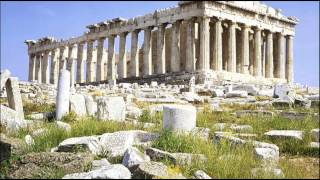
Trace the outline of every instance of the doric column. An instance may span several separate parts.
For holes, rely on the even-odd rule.
[[[165,54],[165,32],[166,24],[161,24],[158,26],[157,43],[157,72],[158,74],[162,74],[166,73]]]
[[[103,63],[104,57],[103,58],[104,45],[105,37],[101,38],[98,39],[97,54],[97,61],[96,74],[97,72],[96,77],[96,81],[100,81],[104,80],[104,61]]]
[[[209,32],[210,26],[209,27],[210,18],[208,17],[204,16],[200,18],[200,55],[199,62],[200,60],[199,67],[200,65],[199,69],[202,70],[209,70],[210,68],[210,60],[209,62],[210,56],[210,30]]]
[[[228,54],[227,67],[227,71],[232,72],[236,72],[236,28],[235,30],[236,23],[232,21],[231,23],[230,21],[228,32]]]
[[[293,63],[293,36],[289,35],[287,36],[286,37],[286,78],[288,82],[288,83],[292,83],[293,81],[294,76]]]
[[[83,83],[84,81],[84,63],[83,56],[84,42],[80,42],[78,45],[77,50],[78,48],[77,55],[77,77],[76,82],[79,83]]]
[[[277,41],[277,47],[275,63],[275,77],[278,78],[285,79],[285,47],[284,38],[283,34],[279,33],[278,32]]]
[[[118,68],[118,72],[119,78],[126,78],[127,76],[127,67],[126,50],[126,40],[127,32],[124,32],[120,34],[119,52],[119,57]]]
[[[59,69],[59,58],[58,60],[59,54],[59,49],[55,49],[51,51],[51,66],[50,75],[51,73],[50,78],[50,83],[53,84],[57,84],[58,80],[59,71],[58,67]]]
[[[152,27],[148,27],[144,29],[144,45],[143,49],[144,53],[143,55],[144,61],[143,66],[144,66],[143,70],[143,74],[146,75],[151,75],[152,73],[152,51],[151,47],[152,47],[151,35]]]
[[[253,75],[259,77],[262,75],[262,71],[261,71],[262,66],[261,45],[261,29],[258,27],[257,26],[254,30],[254,59],[253,63],[254,63],[253,71]]]
[[[68,47],[64,46],[60,47],[59,62],[59,73],[61,69],[66,69],[66,63],[68,55]]]
[[[139,57],[138,40],[138,34],[140,30],[135,30],[131,32],[131,55],[130,66],[131,64],[130,71],[130,75],[133,77],[139,77]]]
[[[42,78],[41,77],[41,65],[42,53],[38,53],[36,56],[36,60],[35,71],[35,80],[40,83]]]
[[[73,85],[75,81],[74,80],[74,57],[73,55],[75,50],[76,52],[75,44],[73,44],[69,46],[68,51],[67,69],[70,73],[70,82],[71,84],[69,85]]]
[[[116,75],[115,58],[115,39],[116,35],[110,35],[108,38],[108,73],[107,71],[108,75],[108,80],[114,80],[116,79]]]
[[[266,78],[273,78],[273,67],[274,69],[273,60],[273,33],[269,31],[267,33],[266,50],[266,65],[265,70]]]
[[[249,74],[249,63],[250,65],[249,58],[249,29],[250,27],[246,25],[245,24],[242,28],[241,33],[241,40],[242,46],[239,53],[241,54],[241,73],[244,74]]]
[[[87,58],[86,75],[86,82],[92,82],[95,80],[94,73],[95,75],[94,70],[93,53],[93,48],[94,40],[89,40],[87,43]]]
[[[41,64],[41,71],[42,73],[41,72],[42,81],[40,82],[47,84],[49,84],[49,55],[50,51],[45,51],[43,55],[43,59],[40,61],[42,61]]]
[[[214,45],[213,52],[213,61],[212,66],[211,68],[216,71],[222,71],[222,29],[221,20],[223,19],[218,18],[215,23],[214,28],[214,38],[213,47]]]
[[[172,31],[171,39],[172,37],[171,44],[171,64],[171,71],[174,72],[179,72],[180,70],[180,31],[181,21],[177,21],[172,24]]]
[[[187,30],[187,35],[186,40],[187,38],[186,62],[186,71],[190,72],[194,72],[196,70],[196,66],[195,49],[195,33],[194,18],[187,20],[188,21]]]
[[[35,64],[36,60],[36,56],[33,54],[29,54],[29,69],[28,80],[31,81],[35,80],[35,68],[36,62]]]

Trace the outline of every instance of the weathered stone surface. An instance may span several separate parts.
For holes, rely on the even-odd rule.
[[[54,118],[55,114],[54,112],[44,112],[42,113],[33,113],[29,115],[30,118],[34,120],[49,120]]]
[[[191,106],[183,105],[167,105],[163,107],[164,111],[163,118],[163,125],[164,129],[166,129],[176,131],[190,131],[196,127],[196,111],[195,107]]]
[[[224,91],[221,89],[213,89],[211,90],[212,94],[212,97],[223,97],[224,95]]]
[[[252,169],[251,174],[252,172],[253,177],[259,177],[259,175],[264,174],[271,174],[275,176],[280,178],[284,178],[284,175],[281,169],[279,168],[273,168],[267,167],[265,168],[256,168]]]
[[[34,140],[33,139],[30,135],[26,135],[25,138],[25,143],[29,146],[34,145]]]
[[[98,169],[96,169],[92,171],[81,173],[68,174],[63,177],[62,179],[131,179],[131,173],[127,168],[120,164],[113,164],[115,165],[104,166]]]
[[[245,84],[241,84],[243,85],[236,85],[232,87],[232,91],[238,90],[243,91],[245,91],[249,94],[247,95],[252,95],[254,96],[258,94],[259,90],[258,88],[257,88],[253,85]]]
[[[104,159],[96,160],[92,161],[92,170],[100,169],[102,167],[106,166],[110,166],[111,164],[107,159],[103,158]]]
[[[24,119],[24,114],[22,100],[21,96],[20,91],[18,80],[18,78],[14,77],[9,77],[6,82],[5,84],[7,95],[7,96],[9,107],[16,111],[18,114],[20,119]]]
[[[310,108],[311,106],[311,100],[310,100],[306,98],[304,98],[300,95],[297,95],[295,96],[294,105],[298,107]]]
[[[299,140],[303,140],[303,131],[293,130],[272,130],[270,131],[265,133],[265,135],[266,135],[273,138],[290,138]]]
[[[193,92],[183,92],[182,94],[183,98],[181,99],[188,101],[188,102],[201,103],[203,102],[203,98],[202,98],[195,93]]]
[[[84,95],[85,99],[85,103],[87,115],[92,116],[90,115],[94,116],[96,114],[97,110],[97,104],[93,99],[91,95]]]
[[[100,136],[100,143],[102,147],[102,151],[106,151],[110,152],[110,156],[113,157],[119,156],[123,156],[127,149],[132,146],[150,142],[154,140],[159,137],[159,135],[155,133],[151,133],[144,131],[137,130],[133,130],[129,131],[120,131],[112,133],[106,133]]]
[[[289,100],[279,99],[274,99],[272,102],[272,106],[276,107],[277,108],[288,108],[292,107],[293,102]]]
[[[77,115],[81,116],[85,116],[87,115],[87,111],[86,107],[85,98],[82,94],[73,94],[71,95],[70,96],[70,111],[72,111],[76,113]]]
[[[146,150],[146,154],[149,155],[152,160],[157,161],[164,160],[168,160],[175,164],[182,165],[190,165],[192,162],[197,161],[206,162],[207,160],[207,159],[204,155],[200,154],[181,153],[171,153],[154,148],[147,148]]]
[[[234,130],[234,131],[239,133],[240,132],[252,132],[253,130],[252,126],[248,125],[240,125],[232,124],[230,127],[230,129]]]
[[[287,95],[294,90],[287,84],[276,84],[274,90],[274,96],[275,98],[279,98],[281,99]]]
[[[11,74],[11,72],[7,69],[3,70],[2,70],[0,74],[0,92],[1,92],[3,88],[4,88],[7,81]]]
[[[201,170],[197,170],[194,174],[195,179],[213,179],[203,171]]]
[[[225,128],[227,124],[225,123],[215,123],[217,124],[213,124],[215,125],[213,126],[215,130],[219,131],[223,131]]]
[[[223,132],[219,132],[218,131],[214,132],[215,134],[215,136],[213,140],[214,143],[219,144],[223,141],[229,142],[232,145],[239,146],[237,145],[242,145],[247,143],[246,141],[236,137],[232,136],[231,133]]]
[[[139,164],[133,172],[133,178],[136,179],[144,179],[165,178],[169,175],[167,166],[160,162],[156,162],[151,161],[147,162],[146,162]]]
[[[210,133],[210,129],[208,128],[201,127],[197,127],[195,128],[191,131],[191,135],[192,134],[197,137],[201,138],[205,140],[208,140],[209,138]]]
[[[126,113],[125,114],[126,108],[126,106],[123,97],[101,97],[103,98],[99,98],[97,102],[97,115],[98,119],[103,120],[109,120],[124,121]]]
[[[293,111],[291,112],[284,111],[280,112],[280,115],[291,120],[303,120],[307,115],[308,117],[308,113],[302,112],[297,112]]]
[[[15,111],[8,107],[1,105],[0,104],[0,108],[1,114],[0,112],[1,120],[0,118],[1,125],[5,127],[7,131],[17,131],[21,128],[24,128],[28,126],[28,124],[32,124],[33,123],[32,121],[28,121],[26,120],[20,119],[20,115]]]
[[[150,161],[150,157],[140,152],[137,148],[133,147],[131,147],[127,149],[124,155],[124,157],[122,163],[125,166],[129,168],[130,168],[141,163],[145,162]]]
[[[240,110],[242,111],[237,111],[235,112],[237,117],[250,116],[268,116],[272,117],[274,113],[272,111],[260,110]]]
[[[57,148],[57,152],[71,152],[84,151],[88,151],[94,154],[98,154],[101,152],[98,138],[91,136],[87,136],[89,137],[77,137],[69,138],[63,141],[59,144]]]
[[[240,97],[243,98],[248,97],[248,93],[246,91],[242,91],[238,90],[237,91],[233,91],[227,92],[225,96],[226,96],[226,98]]]
[[[272,148],[255,148],[254,151],[255,154],[258,158],[263,160],[269,163],[269,162],[273,162],[277,163],[279,160],[279,152]]]

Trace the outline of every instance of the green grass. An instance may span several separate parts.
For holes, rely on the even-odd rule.
[[[28,102],[24,102],[23,104],[23,108],[25,115],[29,115],[35,112],[54,112],[55,110],[55,104],[41,104]]]
[[[148,123],[146,122],[151,123],[155,123],[160,124],[162,121],[163,113],[161,112],[156,112],[152,114],[151,113],[149,109],[146,109],[142,111],[142,113],[138,119],[141,122]]]

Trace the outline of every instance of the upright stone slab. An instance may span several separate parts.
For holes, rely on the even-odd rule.
[[[98,119],[103,120],[109,120],[124,121],[125,119],[125,110],[126,108],[125,103],[123,97],[103,97],[97,100],[97,115]]]
[[[69,108],[70,90],[70,72],[67,70],[62,69],[60,72],[58,83],[58,90],[56,100],[56,118],[57,120],[61,120],[61,118],[69,112]]]
[[[196,127],[196,108],[192,106],[186,105],[165,105],[163,108],[164,113],[163,118],[163,128],[169,130],[171,130],[176,131],[174,130],[183,131],[190,131]]]
[[[11,74],[9,70],[5,69],[6,70],[1,71],[0,80],[0,91],[2,91],[2,90],[5,86],[5,84],[10,76]]]
[[[81,116],[85,116],[87,115],[87,111],[86,107],[85,98],[82,94],[74,94],[70,96],[70,110],[75,112],[77,115]]]
[[[10,109],[11,108],[16,111],[19,115],[20,119],[24,119],[23,105],[22,102],[19,85],[18,82],[18,78],[16,77],[9,77],[5,84],[6,88],[7,96]]]

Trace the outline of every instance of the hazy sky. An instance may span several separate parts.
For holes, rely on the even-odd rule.
[[[177,1],[160,1],[148,2],[144,1],[130,2],[82,2],[1,2],[1,69],[9,69],[13,75],[18,77],[22,80],[27,80],[28,76],[28,61],[27,46],[23,43],[27,39],[37,39],[46,36],[51,36],[65,39],[82,35],[86,30],[85,26],[117,17],[131,18],[136,16],[154,12],[157,9],[170,7],[176,5]],[[294,39],[294,76],[295,82],[312,86],[319,86],[319,2],[304,2],[294,1],[290,2],[272,1],[265,1],[266,4],[276,8],[282,9],[283,14],[287,16],[296,16],[300,21],[296,28],[296,35]]]

